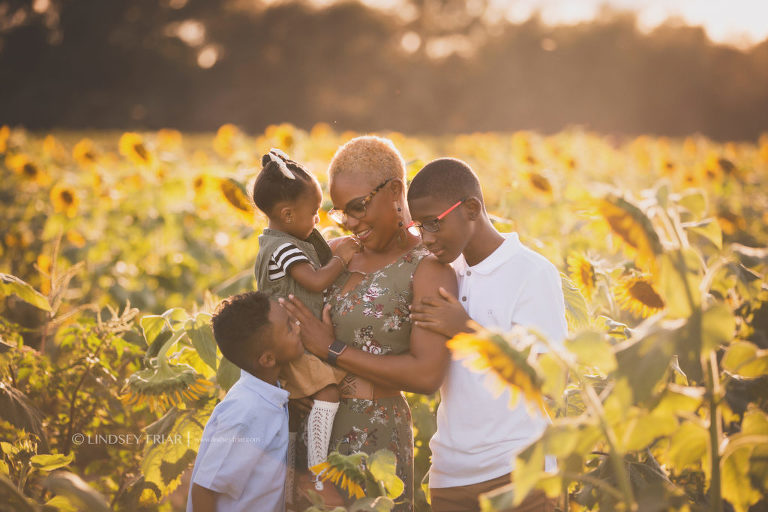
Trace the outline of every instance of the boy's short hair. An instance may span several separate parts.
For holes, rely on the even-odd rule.
[[[440,158],[429,163],[416,174],[408,188],[407,197],[408,201],[425,197],[431,197],[453,203],[471,197],[476,197],[483,204],[483,197],[478,177],[468,164],[458,159],[452,158]]]
[[[212,318],[212,327],[215,339],[223,355],[234,364],[243,369],[250,369],[253,359],[259,356],[272,345],[272,333],[268,316],[271,308],[271,302],[269,296],[265,293],[256,291],[243,293],[226,298],[218,306]]]
[[[284,175],[277,162],[267,154],[262,157],[262,168],[254,183],[252,190],[252,199],[257,208],[268,216],[272,214],[276,204],[285,201],[295,201],[313,185],[318,183],[315,177],[305,168],[301,164],[280,156],[289,172],[293,175],[295,179],[290,179]]]
[[[405,183],[405,161],[390,139],[377,136],[367,135],[352,139],[339,148],[335,154],[329,166],[329,176],[331,180],[347,174],[353,174],[357,178],[365,179],[369,178],[371,182],[379,182],[391,178],[401,179]]]

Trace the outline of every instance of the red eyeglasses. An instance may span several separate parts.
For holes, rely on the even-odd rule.
[[[421,236],[422,231],[432,232],[433,233],[439,231],[439,222],[452,211],[462,204],[467,199],[462,199],[443,212],[434,219],[424,222],[413,221],[405,228],[412,234],[416,236]]]

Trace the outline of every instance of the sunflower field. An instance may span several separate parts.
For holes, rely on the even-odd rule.
[[[616,138],[574,129],[548,136],[527,132],[414,137],[386,132],[405,157],[410,178],[433,157],[452,156],[466,160],[479,174],[490,216],[500,231],[519,231],[522,240],[561,269],[570,333],[564,347],[533,358],[531,345],[550,342],[531,329],[456,336],[449,345],[488,376],[488,385],[551,414],[553,422],[540,439],[515,460],[514,483],[483,497],[483,510],[508,510],[535,488],[557,497],[566,510],[706,510],[768,510],[768,250],[768,133],[755,142],[718,143],[699,136],[676,139],[654,137]],[[30,133],[20,128],[0,126],[0,452],[0,510],[183,510],[190,471],[207,417],[240,373],[216,348],[210,325],[211,312],[221,298],[256,287],[252,271],[265,218],[253,209],[246,190],[260,169],[260,155],[276,146],[316,173],[325,193],[320,225],[328,238],[343,233],[324,213],[330,208],[326,169],[337,147],[356,134],[317,124],[308,132],[283,123],[254,136],[227,124],[213,134],[183,134],[172,129],[149,133]],[[389,510],[399,487],[390,455],[382,451],[367,461],[331,454],[328,474],[358,498],[353,510]],[[437,397],[408,396],[413,412],[417,480],[427,474]],[[558,473],[542,472],[544,453],[558,456]],[[430,510],[425,484],[417,494],[416,511]],[[316,495],[312,510],[327,509]]]

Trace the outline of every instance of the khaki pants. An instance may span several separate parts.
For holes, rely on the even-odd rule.
[[[490,491],[510,483],[511,479],[510,475],[503,476],[484,482],[463,486],[444,488],[430,488],[431,502],[433,512],[480,512],[479,495]],[[519,506],[504,512],[554,512],[556,501],[548,498],[542,491],[533,491]]]

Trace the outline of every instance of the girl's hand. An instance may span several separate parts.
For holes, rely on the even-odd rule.
[[[327,360],[328,350],[335,339],[334,330],[330,315],[330,305],[325,306],[322,314],[323,320],[318,319],[299,299],[292,295],[289,295],[289,300],[281,298],[277,301],[288,311],[289,315],[299,322],[301,339],[306,349],[313,354],[323,360]]]
[[[440,297],[427,297],[421,300],[418,304],[414,303],[411,308],[411,318],[415,326],[427,329],[450,338],[461,332],[473,332],[474,330],[469,326],[470,318],[456,297],[441,287],[438,290]]]

